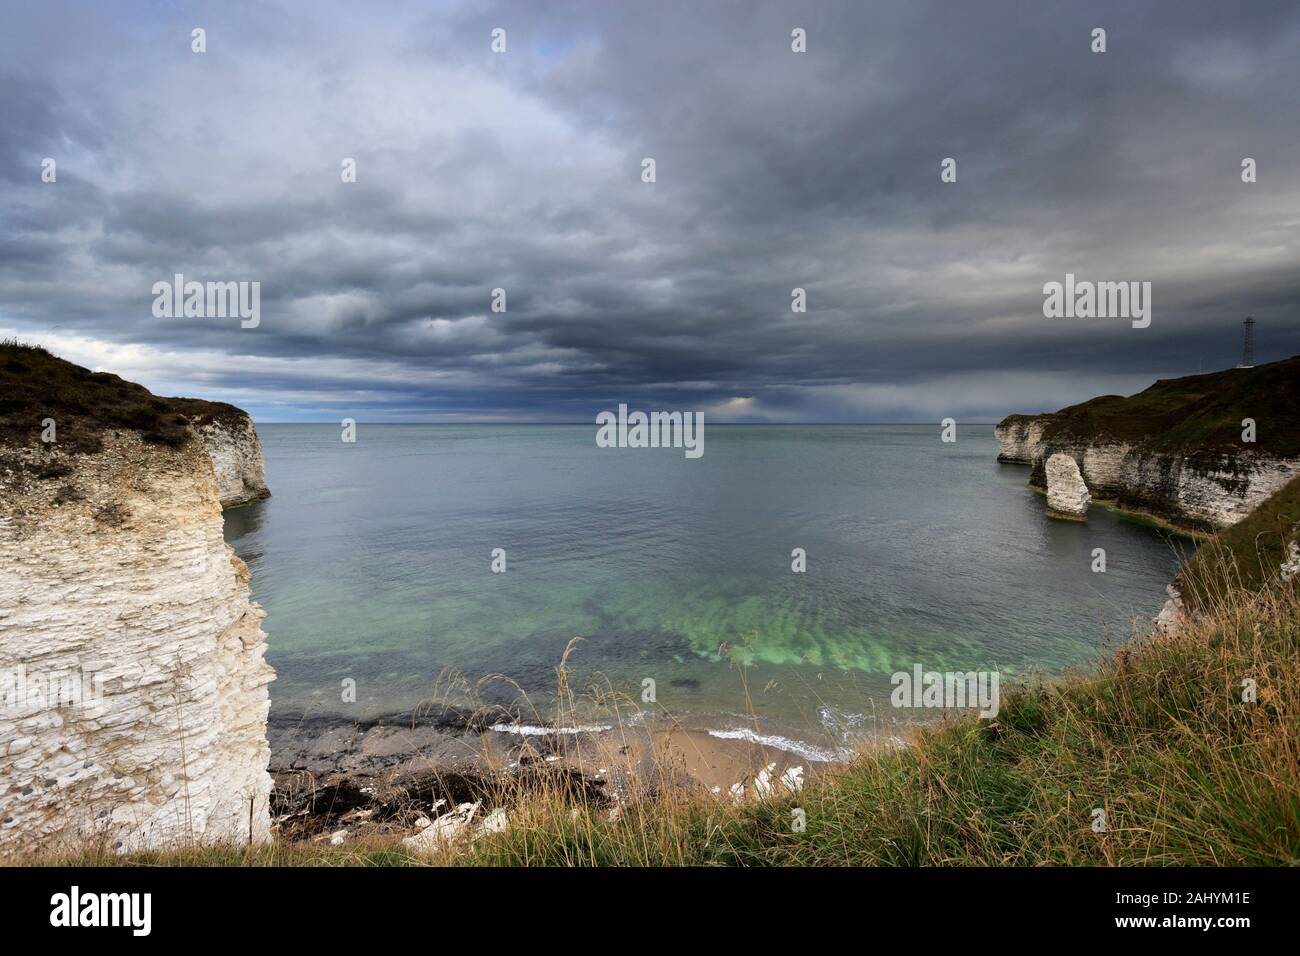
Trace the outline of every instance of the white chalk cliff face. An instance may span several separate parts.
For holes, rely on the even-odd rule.
[[[7,448],[9,468],[0,463],[0,695],[0,856],[99,844],[124,850],[200,841],[262,841],[269,838],[268,685],[275,675],[264,659],[263,611],[250,600],[247,569],[223,541],[218,473],[197,434],[178,448],[145,443],[135,431],[107,431],[99,453],[69,455],[32,448]],[[52,456],[67,472],[41,478],[13,463]],[[247,440],[236,435],[229,446],[247,449]]]
[[[999,444],[998,462],[1032,465],[1036,458],[1042,458],[1042,440],[1048,416],[1011,415],[995,428],[995,435]]]
[[[1047,482],[1047,508],[1050,516],[1082,520],[1086,520],[1090,496],[1075,459],[1068,454],[1058,453],[1049,457],[1045,467]]]
[[[246,415],[230,416],[195,423],[214,466],[222,508],[232,508],[271,496],[265,481],[263,456],[259,440],[250,417]]]
[[[1052,416],[1011,416],[994,431],[999,443],[999,461],[1032,465],[1030,486],[1051,489],[1045,463],[1059,452],[1073,457],[1093,500],[1113,502],[1122,508],[1153,513],[1184,527],[1210,531],[1232,526],[1300,473],[1300,460],[1274,458],[1245,449],[1238,454],[1191,455],[1149,450],[1140,446],[1100,441],[1093,443],[1044,441],[1042,435]]]

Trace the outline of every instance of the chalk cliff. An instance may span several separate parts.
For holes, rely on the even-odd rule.
[[[1300,473],[1300,357],[1262,366],[1158,382],[1145,391],[1130,397],[1106,396],[1050,414],[1008,416],[997,427],[998,461],[1031,465],[1029,485],[1047,491],[1046,461],[1058,453],[1074,458],[1093,501],[1106,501],[1126,510],[1150,513],[1189,530],[1211,532],[1235,524]]]
[[[262,449],[250,416],[242,410],[230,405],[190,399],[172,401],[199,432],[215,470],[222,507],[227,509],[251,503],[270,496],[265,480]]]
[[[124,849],[216,840],[259,841],[269,838],[268,685],[275,675],[264,659],[263,611],[250,600],[248,570],[223,541],[219,472],[188,409],[113,376],[90,373],[39,351],[0,346],[0,569],[0,856],[95,844]]]

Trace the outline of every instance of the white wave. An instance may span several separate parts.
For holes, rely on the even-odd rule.
[[[491,731],[502,733],[511,733],[526,736],[571,735],[586,733],[600,733],[609,731],[613,729],[612,725],[585,725],[573,727],[551,727],[521,724],[499,724],[492,724]]]
[[[762,735],[746,728],[730,730],[709,730],[708,735],[721,739],[738,739],[772,747],[796,754],[810,760],[824,762],[830,762],[847,760],[853,755],[851,750],[830,750],[778,735]]]
[[[819,717],[821,725],[827,730],[843,733],[861,725],[868,720],[868,715],[863,713],[855,713],[837,710],[828,706],[819,707]]]

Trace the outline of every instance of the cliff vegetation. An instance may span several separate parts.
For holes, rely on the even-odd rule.
[[[1249,447],[1259,454],[1279,458],[1300,457],[1300,356],[1247,369],[1230,369],[1218,372],[1159,381],[1136,395],[1126,397],[1114,395],[1103,396],[1041,416],[1013,415],[1003,420],[1004,425],[1037,420],[1044,425],[1043,440],[1049,444],[1075,443],[1084,444],[1116,443],[1141,444],[1153,451],[1193,449],[1204,454],[1240,453],[1243,448],[1241,422],[1248,417],[1257,421],[1256,442]]]
[[[0,342],[0,446],[41,447],[42,420],[52,417],[56,424],[59,452],[95,454],[102,448],[102,435],[108,431],[135,431],[147,443],[179,448],[193,436],[189,423],[201,425],[213,421],[228,421],[245,418],[244,412],[234,406],[195,399],[157,397],[139,385],[109,373],[93,372],[57,357],[43,348],[12,341]],[[61,477],[59,466],[50,466],[60,473],[37,477]]]

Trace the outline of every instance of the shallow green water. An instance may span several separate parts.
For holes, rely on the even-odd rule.
[[[705,456],[691,461],[678,449],[598,449],[593,426],[363,426],[356,444],[344,444],[333,425],[260,425],[272,499],[227,514],[227,538],[252,568],[255,598],[267,609],[274,710],[370,714],[408,709],[433,695],[438,675],[449,668],[473,678],[502,673],[544,701],[567,640],[583,636],[570,662],[580,684],[593,673],[639,699],[643,680],[655,680],[659,706],[672,714],[711,715],[721,724],[752,709],[783,728],[836,735],[888,711],[889,673],[913,667],[1050,674],[1085,660],[1156,613],[1185,542],[1094,506],[1088,525],[1047,520],[1040,497],[1026,490],[1027,468],[997,464],[991,426],[964,426],[955,445],[940,443],[938,426],[707,426]],[[791,549],[807,552],[807,573],[791,573]],[[1092,573],[1092,548],[1106,549],[1107,573]],[[492,549],[506,549],[507,572],[491,573]],[[357,681],[357,703],[341,701],[343,679]],[[487,697],[510,696],[500,684]]]

